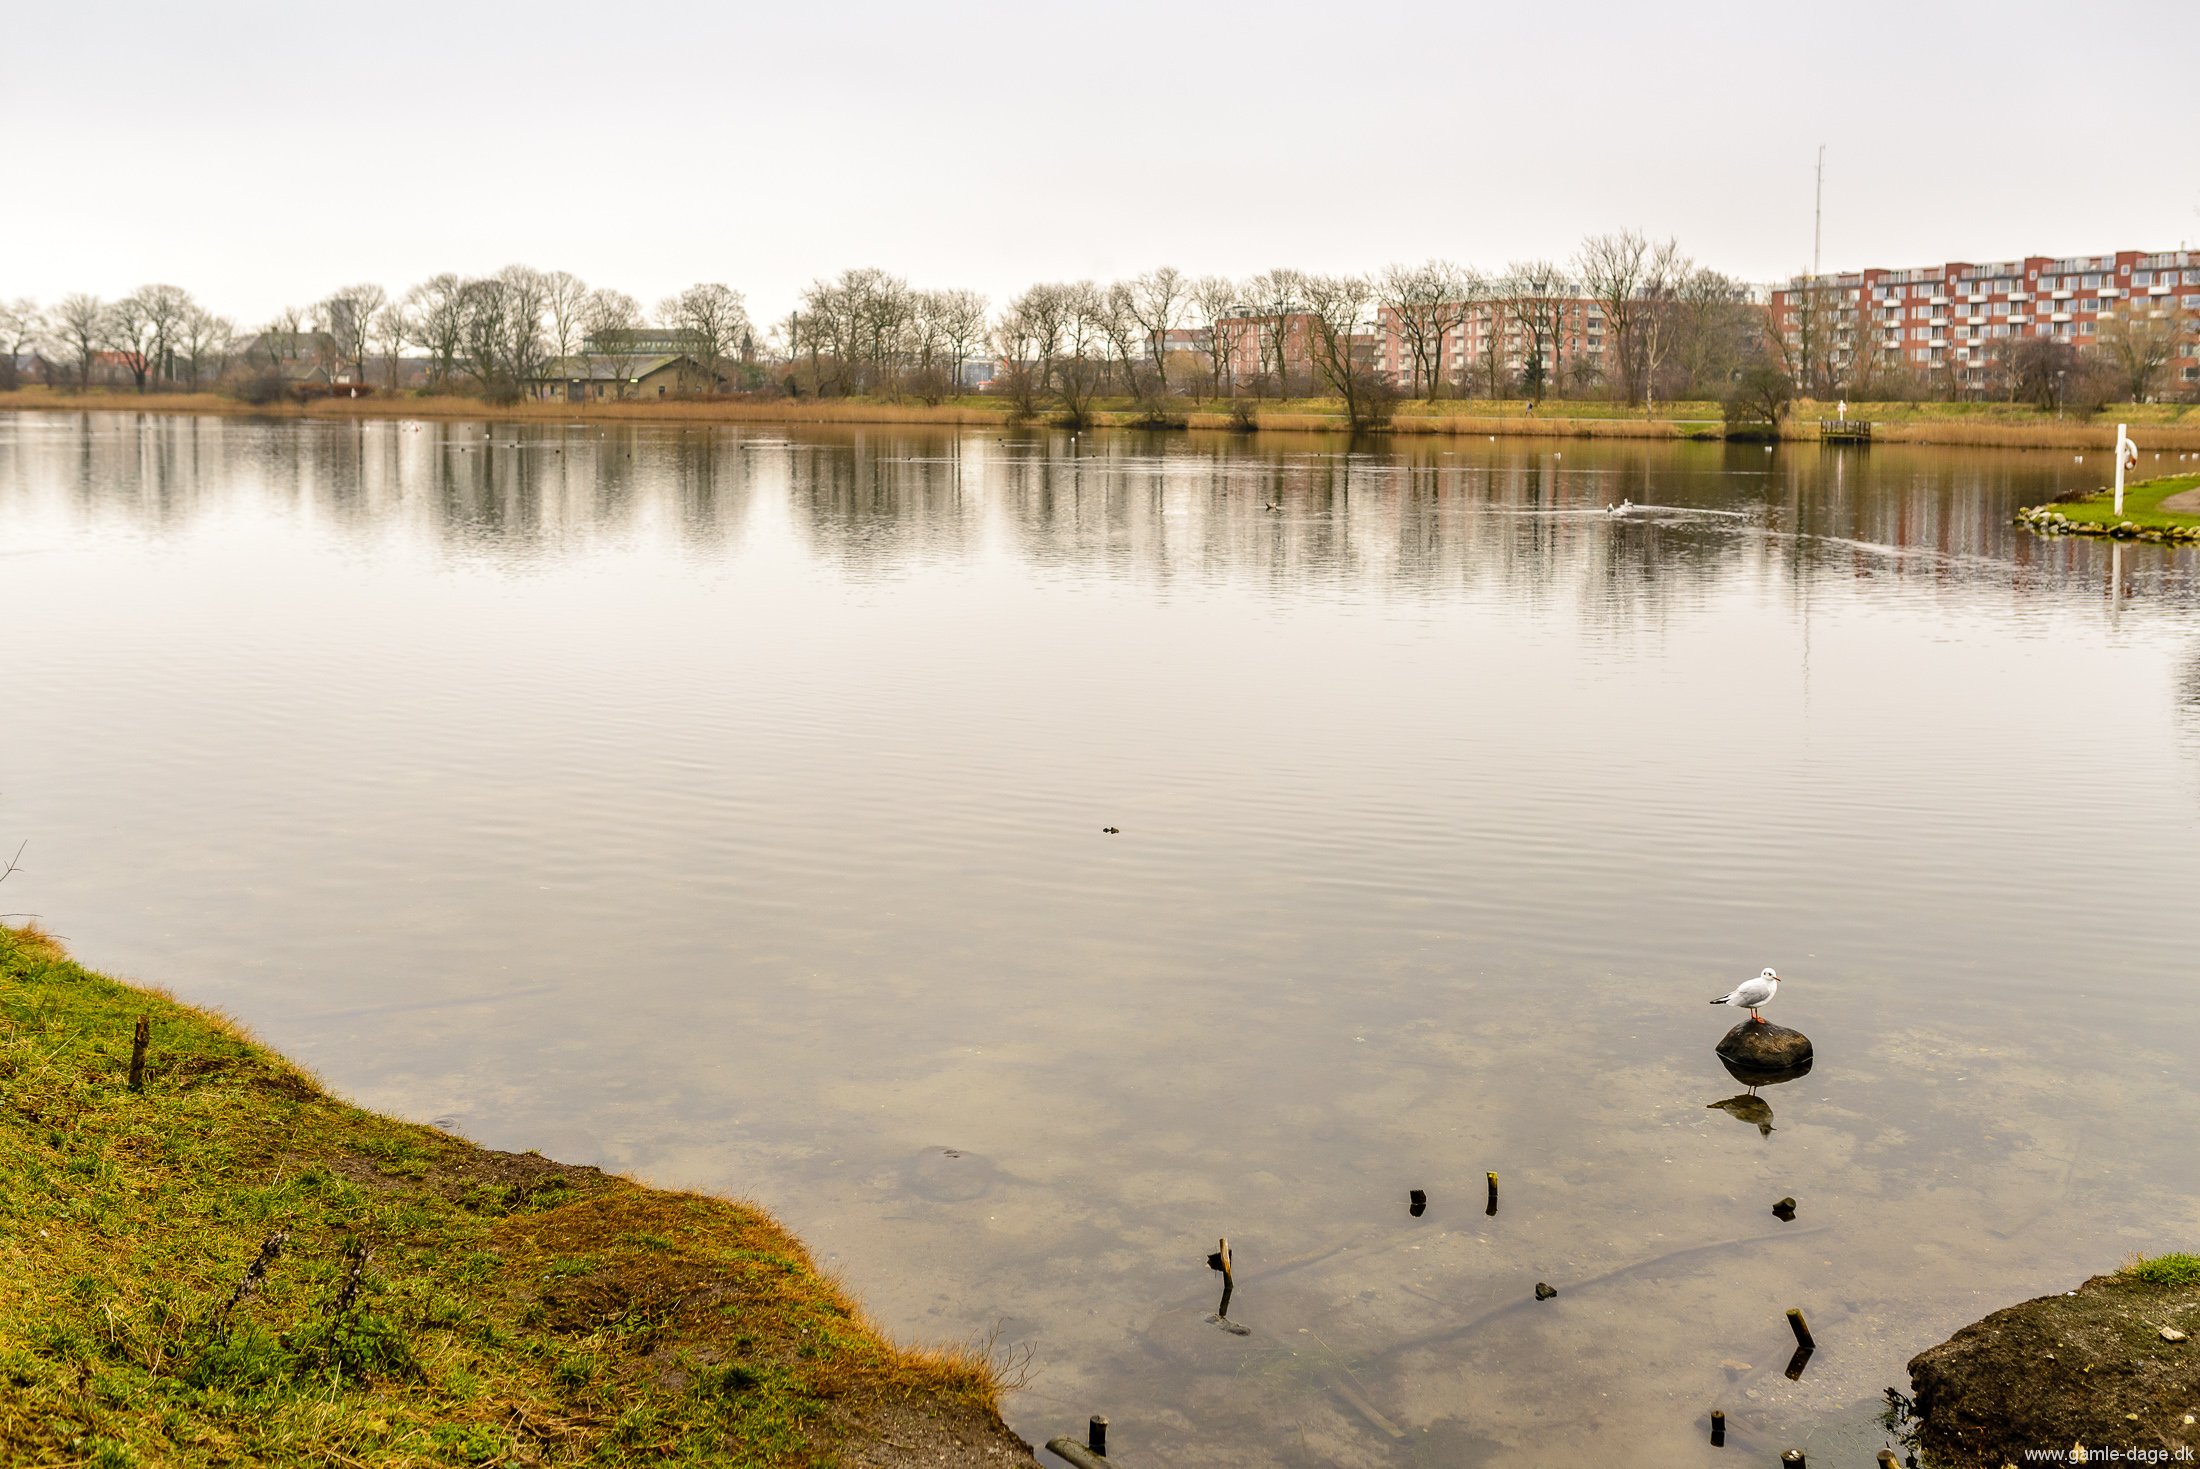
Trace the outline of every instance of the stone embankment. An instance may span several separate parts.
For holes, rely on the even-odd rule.
[[[2101,536],[2118,539],[2173,543],[2200,543],[2200,526],[2140,526],[2128,520],[2114,523],[2070,518],[2053,504],[2022,508],[2016,515],[2015,522],[2039,533],[2053,535],[2067,534]]]

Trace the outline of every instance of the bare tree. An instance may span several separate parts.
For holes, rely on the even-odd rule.
[[[1118,281],[1100,292],[1098,304],[1098,324],[1128,393],[1143,403],[1151,402],[1147,389],[1148,378],[1144,370],[1148,356],[1134,285]]]
[[[1689,272],[1675,287],[1672,330],[1668,334],[1687,393],[1721,397],[1745,364],[1761,352],[1764,336],[1764,309],[1751,301],[1745,285],[1715,270],[1700,267]]]
[[[89,388],[92,365],[105,337],[108,308],[98,297],[87,293],[75,293],[63,298],[55,307],[50,320],[50,329],[61,350],[56,355],[74,359],[79,390]]]
[[[634,338],[641,323],[640,306],[632,296],[612,288],[597,288],[589,293],[581,308],[583,346],[590,352],[606,359],[606,366],[615,378],[622,394],[635,362]]]
[[[103,345],[117,355],[132,375],[137,392],[143,393],[157,364],[156,349],[158,329],[142,293],[135,292],[114,302],[103,318]]]
[[[1129,284],[1128,310],[1143,333],[1153,370],[1152,380],[1159,395],[1167,393],[1166,361],[1170,333],[1179,327],[1193,296],[1193,285],[1175,267],[1162,267],[1138,277]]]
[[[719,283],[699,283],[667,299],[659,305],[659,315],[666,324],[689,334],[696,346],[696,355],[715,378],[725,372],[727,365],[738,358],[752,338],[752,328],[741,293]]]
[[[1618,380],[1629,405],[1644,401],[1640,341],[1643,321],[1650,309],[1644,297],[1652,246],[1633,229],[1586,237],[1577,253],[1575,267],[1587,295],[1599,305],[1606,324],[1606,334],[1616,370],[1609,375]]]
[[[505,296],[505,337],[502,347],[502,368],[516,389],[541,376],[548,358],[548,344],[543,332],[549,292],[547,276],[523,265],[511,265],[500,271],[496,279]]]
[[[586,301],[590,293],[584,282],[569,272],[555,269],[541,276],[547,327],[547,349],[554,358],[566,358],[575,355],[580,349]]]
[[[1374,283],[1377,305],[1388,314],[1389,325],[1405,344],[1411,363],[1411,395],[1433,399],[1445,378],[1444,349],[1448,337],[1466,320],[1470,296],[1467,273],[1451,262],[1432,260],[1418,266],[1390,265]]]
[[[1234,393],[1234,376],[1231,372],[1230,328],[1226,323],[1244,299],[1244,293],[1235,281],[1220,276],[1202,277],[1192,288],[1192,300],[1204,324],[1213,396],[1221,397],[1226,376],[1232,377],[1231,388]]]
[[[1261,371],[1272,378],[1279,398],[1289,392],[1290,349],[1294,327],[1303,331],[1304,277],[1301,272],[1287,268],[1275,268],[1251,279],[1247,287],[1253,311],[1258,318]]]
[[[376,316],[388,303],[387,292],[378,284],[364,283],[345,287],[331,294],[320,306],[320,312],[332,341],[338,368],[348,367],[356,380],[365,381],[365,358],[372,343]]]
[[[1307,322],[1307,349],[1316,373],[1344,403],[1348,422],[1355,431],[1372,426],[1387,417],[1389,392],[1374,370],[1371,349],[1375,324],[1368,318],[1377,294],[1368,278],[1354,275],[1328,276],[1306,276],[1299,281]]]
[[[1049,288],[1035,287],[1008,303],[994,328],[993,339],[997,362],[997,388],[1011,403],[1015,417],[1025,419],[1035,416],[1045,385],[1048,356],[1053,330],[1034,295]]]
[[[939,312],[941,329],[953,362],[953,380],[956,391],[962,390],[962,365],[985,338],[987,329],[987,304],[983,294],[970,290],[953,290],[938,293],[936,308]]]
[[[172,379],[176,341],[193,303],[187,292],[172,285],[147,285],[114,303],[104,317],[105,344],[119,355],[133,375],[137,389],[144,393],[150,381]]]
[[[431,384],[439,390],[445,387],[457,368],[463,352],[466,335],[465,282],[453,273],[442,273],[414,287],[405,298],[412,329],[412,340],[427,353]]]
[[[2119,388],[2132,403],[2152,401],[2171,364],[2184,352],[2186,332],[2174,309],[2154,305],[2144,297],[2127,300],[2111,315],[2104,313],[2098,323],[2096,350],[2113,369]]]
[[[1519,333],[1522,353],[1521,385],[1531,401],[1545,396],[1553,384],[1563,381],[1563,314],[1568,286],[1557,266],[1541,259],[1509,265],[1501,291],[1504,314],[1509,325]]]
[[[194,390],[204,381],[217,381],[222,375],[235,339],[235,328],[230,320],[194,305],[187,313],[177,335],[177,356],[188,364],[187,383]]]
[[[0,301],[0,355],[0,387],[11,388],[17,385],[20,358],[34,351],[46,328],[45,318],[33,298],[23,297],[12,301]]]
[[[1106,323],[1108,313],[1104,293],[1090,280],[1057,287],[1058,329],[1050,371],[1053,390],[1063,410],[1063,423],[1078,428],[1090,422],[1092,403],[1108,377]]]
[[[408,342],[415,340],[415,326],[411,312],[404,302],[392,300],[386,302],[376,313],[371,324],[373,338],[384,358],[386,386],[393,392],[399,387],[403,349]]]
[[[1834,352],[1836,327],[1844,313],[1839,290],[1829,277],[1795,277],[1788,291],[1788,330],[1777,333],[1774,343],[1786,375],[1805,393],[1822,399],[1835,382]]]

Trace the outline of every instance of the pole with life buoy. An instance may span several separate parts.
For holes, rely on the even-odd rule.
[[[2115,463],[2114,512],[2120,518],[2122,514],[2126,471],[2137,466],[2139,454],[2136,444],[2128,437],[2126,425],[2119,424]]]

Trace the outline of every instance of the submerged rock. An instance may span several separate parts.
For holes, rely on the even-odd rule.
[[[2200,1354],[2168,1337],[2169,1323],[2200,1321],[2200,1283],[2160,1286],[2126,1273],[2094,1277],[2074,1292],[2045,1296],[1996,1312],[1910,1361],[1919,1445],[1934,1465],[1957,1469],[1990,1469],[2027,1462],[2027,1451],[2076,1444],[2117,1446],[2127,1461],[2178,1462],[2180,1454],[2200,1450],[2200,1435],[2189,1415],[2200,1398]]]
[[[1744,1020],[1731,1029],[1716,1046],[1717,1054],[1734,1068],[1749,1072],[1774,1073],[1808,1068],[1813,1058],[1813,1047],[1808,1037],[1799,1032],[1774,1023]]]

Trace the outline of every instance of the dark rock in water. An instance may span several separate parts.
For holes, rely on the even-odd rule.
[[[1546,1300],[1552,1298],[1558,1293],[1555,1288],[1545,1283],[1539,1282],[1535,1288],[1535,1295],[1537,1300]]]
[[[1782,1198],[1772,1208],[1772,1212],[1784,1222],[1791,1222],[1797,1217],[1797,1207],[1796,1200],[1792,1196]]]
[[[2027,1462],[2027,1452],[2050,1446],[2116,1447],[2125,1462],[2173,1462],[2200,1437],[2200,1429],[2185,1420],[2200,1400],[2200,1354],[2161,1337],[2164,1321],[2200,1319],[2200,1284],[2162,1285],[2120,1274],[2094,1277],[2073,1293],[2044,1296],[1994,1313],[1909,1361],[1920,1447],[1932,1463],[1955,1469],[1991,1469]]]
[[[1427,1206],[1427,1196],[1424,1190],[1414,1189],[1409,1192],[1409,1212],[1412,1217],[1420,1217],[1425,1214]]]
[[[1754,1073],[1790,1071],[1809,1065],[1813,1057],[1813,1047],[1808,1037],[1799,1032],[1773,1023],[1745,1020],[1735,1026],[1717,1045],[1716,1052],[1733,1067]]]
[[[1752,1088],[1785,1083],[1809,1075],[1813,1063],[1808,1059],[1796,1066],[1772,1071],[1758,1070],[1739,1064],[1723,1055],[1718,1059],[1731,1077]]]

